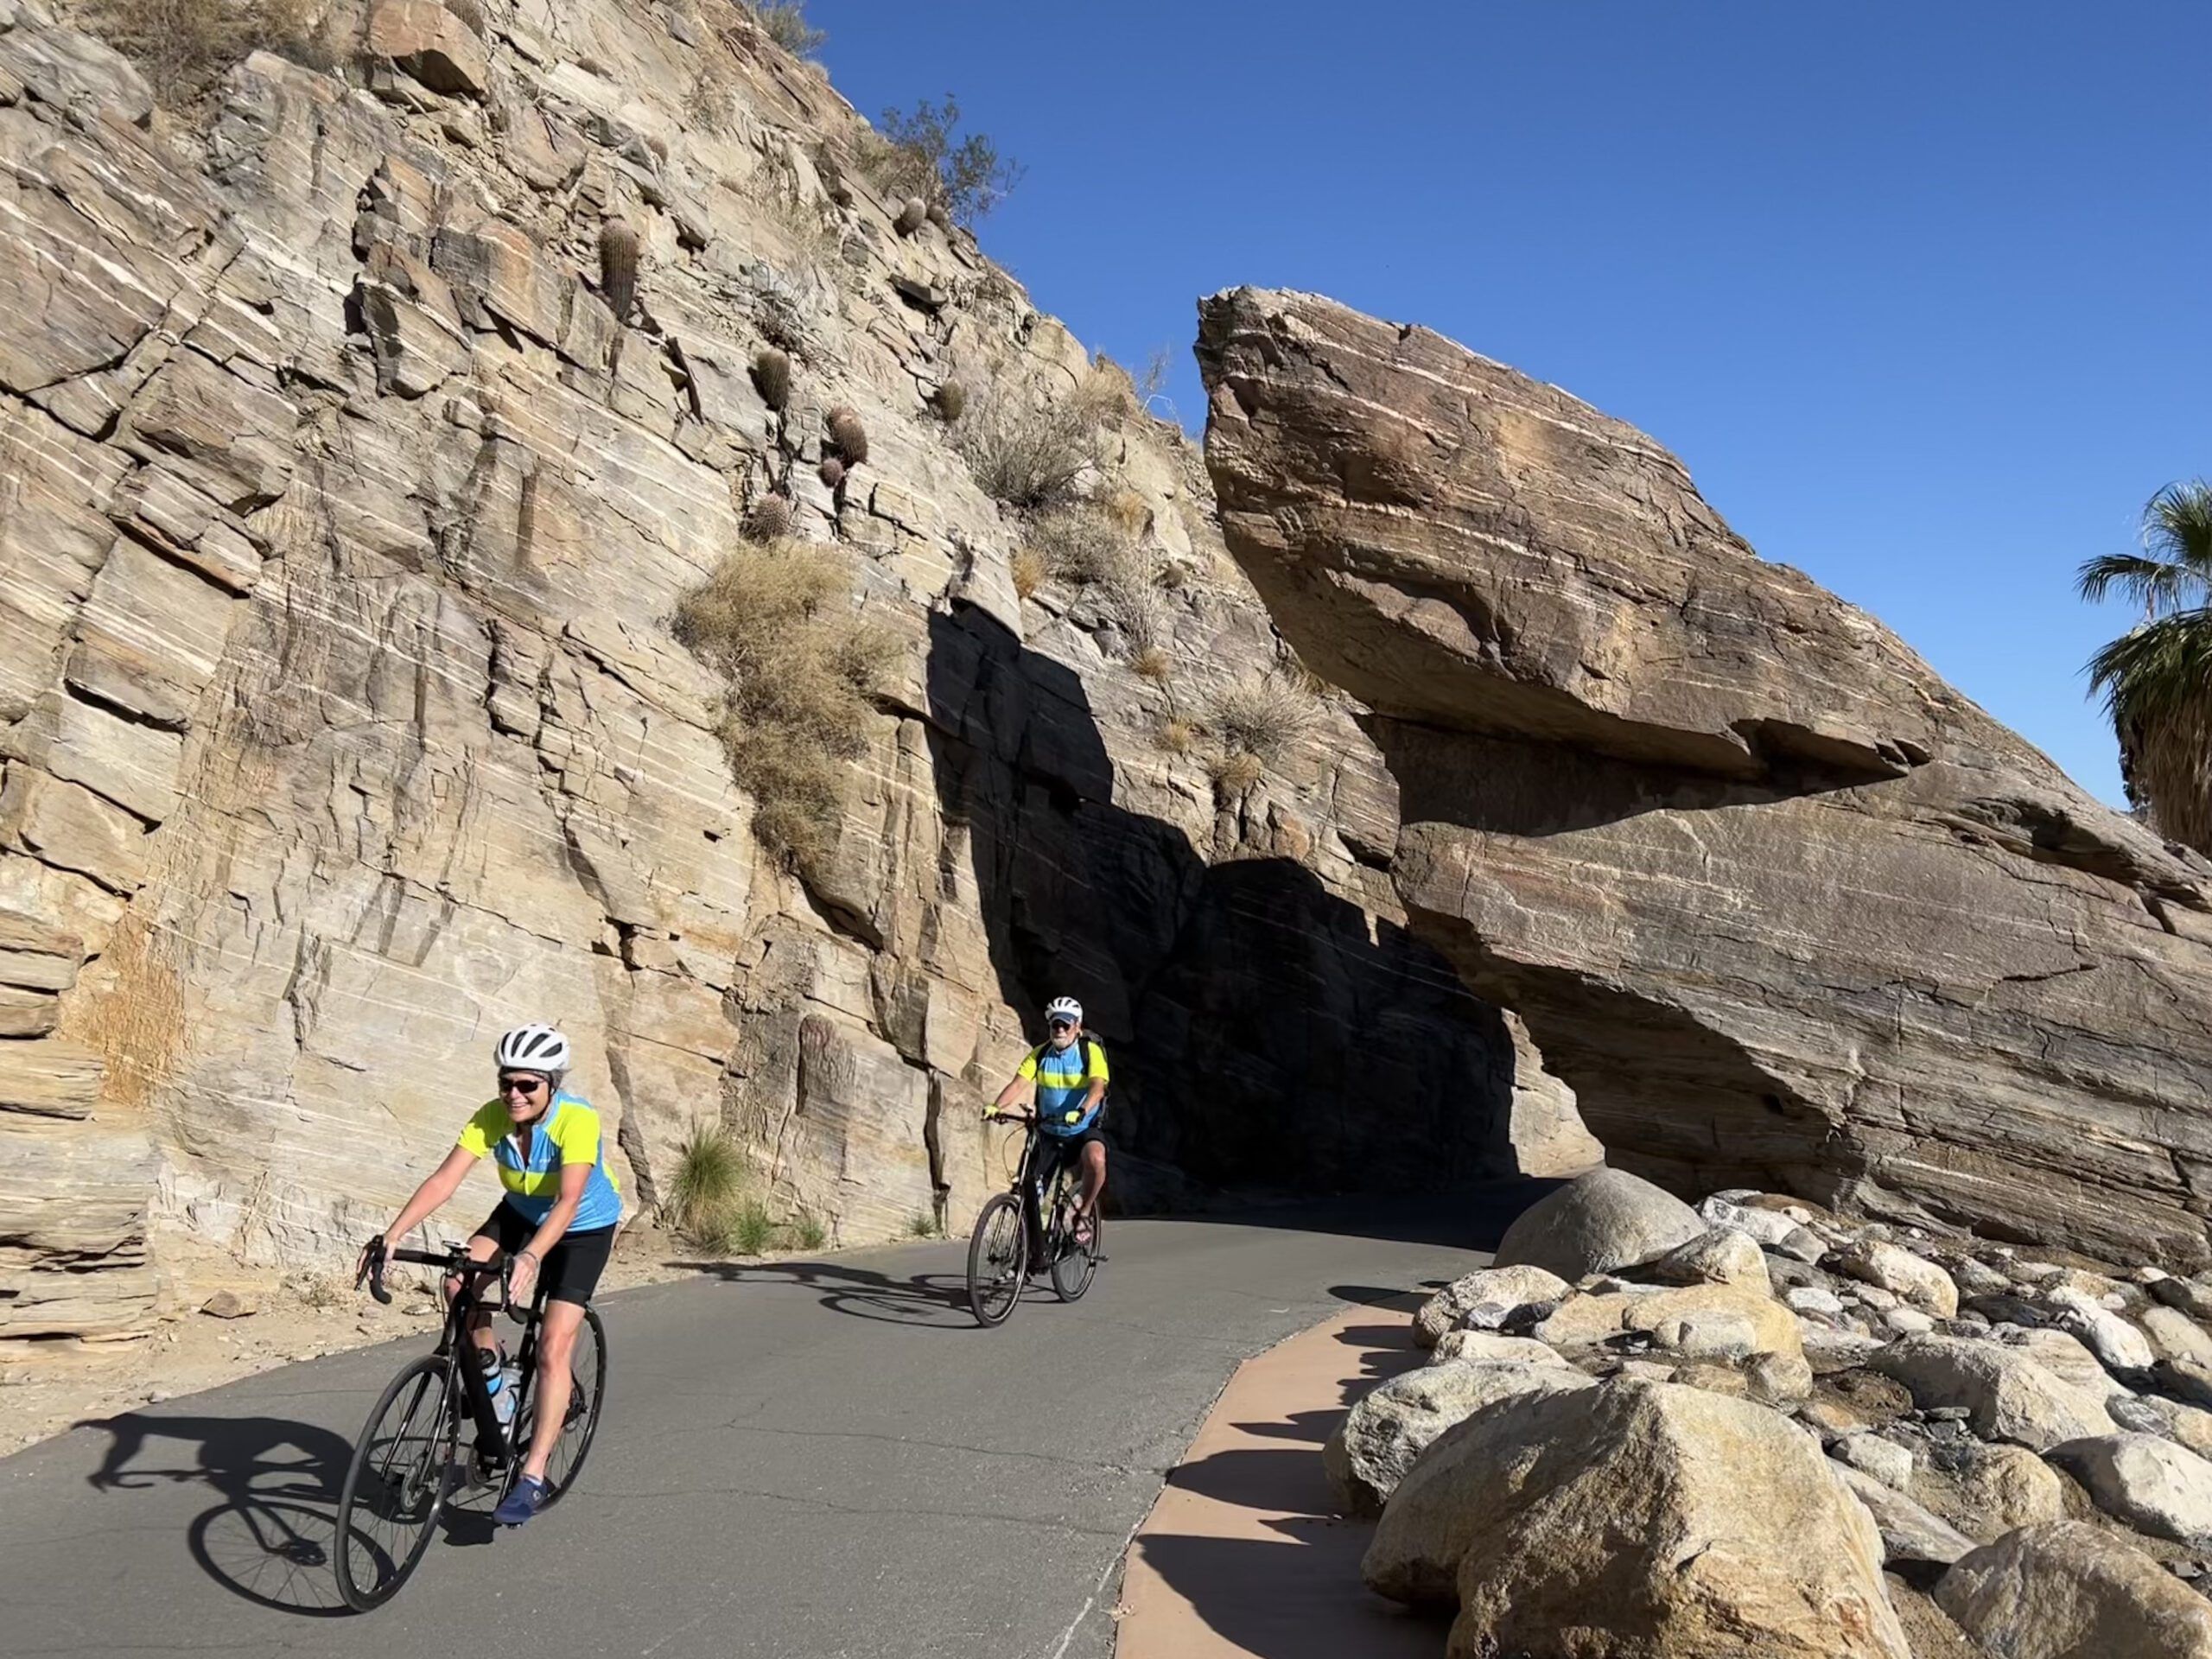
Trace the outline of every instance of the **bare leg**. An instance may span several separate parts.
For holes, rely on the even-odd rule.
[[[493,1332],[492,1311],[480,1306],[471,1315],[469,1324],[472,1341],[477,1348],[487,1353],[497,1354],[497,1339]],[[491,1238],[480,1235],[471,1237],[467,1252],[469,1260],[482,1262],[493,1261],[500,1254],[496,1242]],[[457,1275],[448,1275],[442,1281],[444,1294],[448,1302],[460,1294],[462,1281]]]
[[[553,1448],[563,1427],[573,1389],[570,1363],[585,1310],[581,1305],[566,1301],[549,1301],[544,1306],[539,1336],[535,1426],[523,1473],[543,1480]]]
[[[1084,1143],[1080,1154],[1078,1214],[1087,1217],[1094,1214],[1104,1185],[1107,1161],[1106,1149],[1103,1142],[1094,1141]]]

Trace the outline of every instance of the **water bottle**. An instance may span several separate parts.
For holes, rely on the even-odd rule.
[[[507,1363],[503,1348],[499,1351],[476,1350],[477,1363],[484,1374],[484,1382],[495,1417],[503,1428],[512,1422],[518,1396],[515,1387],[517,1370]]]

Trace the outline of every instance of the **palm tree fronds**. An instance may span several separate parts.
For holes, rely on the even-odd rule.
[[[2144,512],[2143,543],[2151,553],[2192,571],[2200,583],[2212,581],[2212,482],[2202,479],[2167,486],[2152,497]]]
[[[2148,615],[2179,608],[2182,595],[2192,588],[2203,588],[2206,578],[2183,565],[2137,554],[2107,554],[2086,560],[2077,574],[2077,592],[2088,603],[2102,603],[2115,589],[2141,605]]]

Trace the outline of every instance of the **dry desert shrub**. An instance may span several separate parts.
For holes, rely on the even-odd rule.
[[[1113,515],[1091,502],[1077,502],[1040,515],[1033,523],[1033,541],[1043,552],[1053,576],[1078,585],[1134,583],[1139,578],[1142,560],[1139,543]]]
[[[1043,555],[1033,548],[1025,545],[1016,550],[1010,562],[1011,579],[1018,597],[1026,600],[1033,595],[1043,585],[1048,575],[1046,562]]]
[[[269,50],[311,67],[327,70],[335,61],[309,0],[101,0],[86,11],[86,24],[139,67],[161,104],[177,110],[194,102],[234,65],[257,50]]]
[[[1193,746],[1199,731],[1195,722],[1186,717],[1174,716],[1164,720],[1158,728],[1156,735],[1158,745],[1163,751],[1176,754],[1186,753]]]
[[[766,848],[788,859],[803,874],[817,868],[833,848],[850,763],[867,749],[870,699],[893,650],[889,637],[854,613],[849,575],[829,548],[787,540],[731,554],[711,578],[681,601],[674,626],[678,639],[726,678],[728,691],[721,734],[735,779],[755,800],[754,833]]]
[[[1297,741],[1312,729],[1317,714],[1314,698],[1299,688],[1271,676],[1249,678],[1216,692],[1207,708],[1208,724],[1219,735],[1230,754],[1247,754],[1262,766],[1278,763]]]
[[[1169,653],[1161,646],[1152,645],[1140,649],[1133,663],[1135,671],[1141,677],[1157,683],[1164,683],[1171,677],[1173,671],[1173,661]]]
[[[1239,750],[1224,754],[1217,760],[1211,769],[1212,779],[1217,788],[1227,793],[1241,793],[1255,786],[1264,774],[1264,766],[1257,756],[1247,751]]]
[[[1099,433],[1095,416],[1072,401],[1038,405],[979,395],[968,399],[965,413],[954,432],[954,441],[982,490],[1003,504],[1024,512],[1046,512],[1074,501],[1084,474],[1097,463]]]
[[[747,7],[763,32],[779,47],[797,58],[810,58],[827,42],[827,32],[813,27],[807,22],[804,0],[750,0]]]

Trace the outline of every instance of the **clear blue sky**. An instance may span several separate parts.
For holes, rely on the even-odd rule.
[[[1327,5],[1300,0],[814,0],[834,83],[866,114],[955,91],[968,120],[1027,165],[1020,189],[982,226],[982,244],[1083,340],[1132,365],[1173,347],[1172,397],[1193,429],[1205,412],[1189,352],[1198,296],[1241,282],[1318,290],[1384,317],[1427,325],[1638,424],[1686,459],[1705,494],[1765,556],[1795,564],[1891,626],[1950,679],[2106,800],[2121,800],[2110,731],[2083,696],[2082,660],[2130,619],[2075,601],[2071,575],[2082,556],[2133,546],[2141,503],[2166,481],[2212,472],[2211,5],[1653,2]]]

